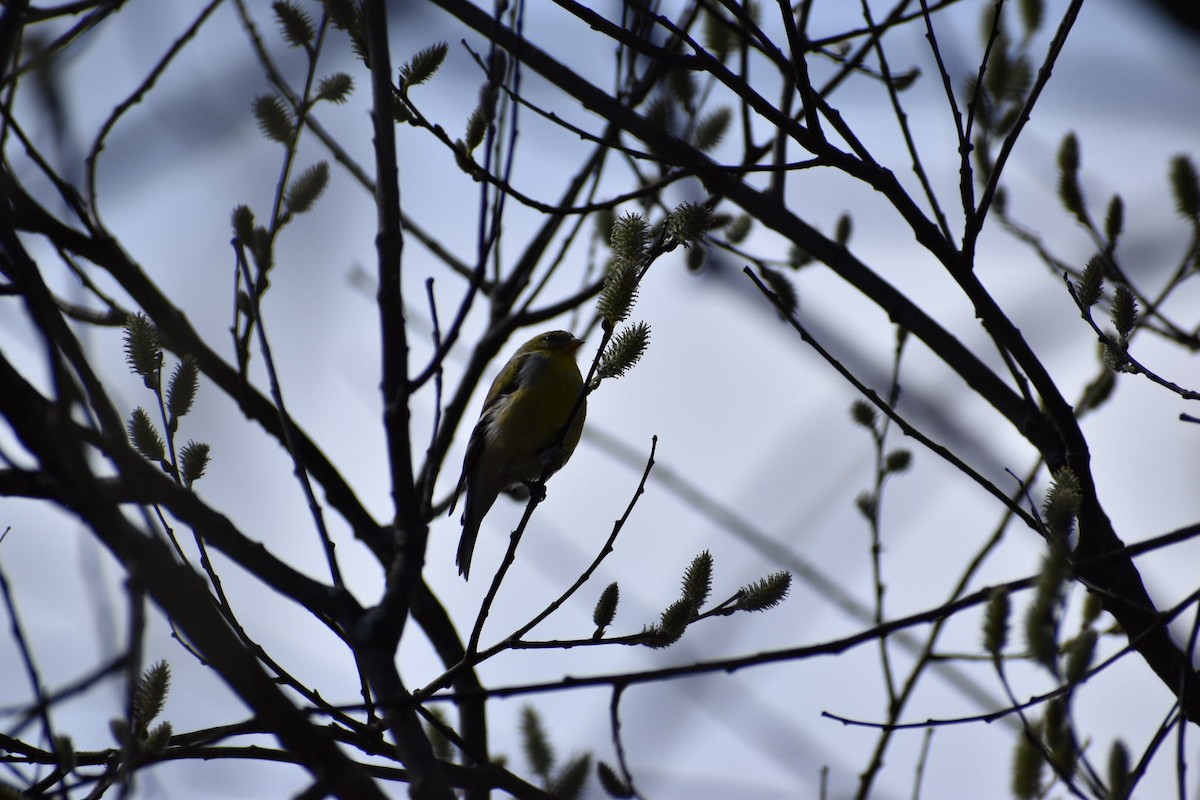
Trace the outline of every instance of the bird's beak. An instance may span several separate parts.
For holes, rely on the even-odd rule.
[[[574,337],[571,342],[569,342],[567,346],[568,352],[573,355],[577,353],[580,348],[584,345],[585,341]]]

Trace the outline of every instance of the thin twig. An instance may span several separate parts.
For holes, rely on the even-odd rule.
[[[250,293],[248,311],[257,330],[257,337],[267,373],[271,394],[278,413],[284,444],[293,461],[295,475],[304,493],[326,556],[327,564],[335,587],[344,588],[344,582],[336,555],[335,547],[325,522],[323,509],[314,492],[302,453],[295,438],[295,426],[284,402],[281,385],[265,329],[265,323],[261,316],[260,293]],[[235,240],[234,247],[237,266],[248,285],[253,285],[243,243]]]
[[[33,695],[36,713],[41,723],[43,736],[54,757],[54,764],[65,768],[59,749],[59,739],[50,717],[51,702],[45,691],[43,679],[35,661],[31,646],[15,604],[9,581],[2,567],[0,567],[0,590],[10,621],[10,628]]]
[[[967,476],[995,497],[1032,528],[1036,529],[1036,521],[1024,510],[992,483],[943,446],[931,440],[909,423],[871,389],[863,384],[815,340],[803,325],[787,313],[777,297],[748,267],[744,272],[771,303],[784,315],[787,321],[811,347],[849,382],[868,400],[896,423],[904,433],[912,437]]]
[[[694,662],[686,665],[641,671],[580,677],[570,676],[555,681],[498,687],[467,693],[449,692],[434,694],[426,700],[460,702],[468,697],[483,696],[491,698],[501,698],[596,687],[610,687],[619,683],[636,684],[662,682],[690,676],[735,672],[744,669],[823,656],[834,656],[898,631],[950,617],[965,609],[988,603],[992,591],[1014,592],[1033,588],[1037,580],[1036,575],[998,585],[986,587],[949,603],[908,616],[896,619],[849,636],[813,645],[763,651],[733,658]]]
[[[621,726],[619,708],[621,697],[628,686],[625,684],[615,684],[612,688],[610,703],[610,727],[614,748],[624,784],[629,789],[632,796],[641,800],[643,797],[636,787],[629,767],[625,749],[621,735]]]
[[[202,10],[188,27],[172,44],[147,75],[140,85],[122,102],[115,106],[109,116],[101,126],[85,160],[87,172],[85,182],[90,210],[95,219],[99,219],[97,200],[96,171],[99,154],[103,149],[106,138],[115,125],[129,109],[141,102],[186,44],[192,40],[209,17],[224,0],[212,0],[209,4]]]
[[[1155,383],[1177,394],[1185,400],[1200,400],[1200,392],[1184,388],[1160,376],[1146,367],[1129,353],[1127,348],[1122,347],[1100,328],[1094,320],[1089,307],[1084,304],[1068,274],[1064,272],[1063,278],[1069,292],[1080,311],[1082,317],[1095,332],[1100,342],[1118,354],[1126,362],[1128,371],[1140,374]]]

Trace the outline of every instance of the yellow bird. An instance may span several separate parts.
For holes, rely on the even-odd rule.
[[[545,472],[552,473],[565,464],[580,439],[586,411],[585,401],[572,419],[571,414],[584,386],[575,357],[583,342],[568,332],[559,330],[539,334],[520,347],[495,378],[468,444],[462,475],[455,493],[455,503],[465,484],[466,492],[463,528],[457,555],[458,572],[467,580],[479,526],[501,492],[514,484],[539,480]]]

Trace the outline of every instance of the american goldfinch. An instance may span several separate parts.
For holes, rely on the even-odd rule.
[[[454,499],[466,487],[463,529],[457,555],[458,572],[467,580],[479,526],[501,491],[517,483],[536,481],[547,471],[552,473],[566,463],[580,439],[586,411],[585,402],[572,419],[571,414],[584,386],[575,355],[584,342],[562,330],[539,334],[520,347],[495,378],[468,444],[462,474]]]

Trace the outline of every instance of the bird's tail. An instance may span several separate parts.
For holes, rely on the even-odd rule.
[[[469,571],[479,527],[479,519],[471,519],[471,514],[466,514],[464,520],[464,526],[461,536],[456,561],[460,574],[465,580],[469,580]]]
[[[452,516],[457,505],[458,500],[464,490],[467,480],[467,472],[464,470],[457,485],[452,494],[447,516]]]

